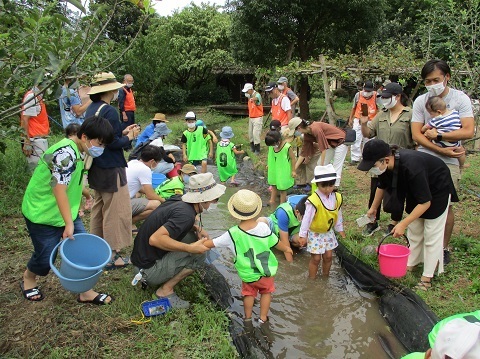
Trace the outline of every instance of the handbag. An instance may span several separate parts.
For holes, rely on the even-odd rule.
[[[344,129],[344,130],[346,134],[345,139],[343,144],[347,145],[351,145],[355,142],[356,138],[356,134],[355,130],[348,128]]]

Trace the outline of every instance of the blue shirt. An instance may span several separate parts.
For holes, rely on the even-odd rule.
[[[145,128],[143,132],[138,136],[136,145],[134,146],[137,147],[144,142],[146,142],[154,132],[155,127],[156,126],[152,123],[145,127]]]
[[[279,230],[283,231],[284,232],[289,232],[289,219],[287,214],[286,211],[281,208],[278,208],[275,213],[275,217],[277,218],[278,223],[277,223]]]
[[[62,93],[59,99],[59,104],[60,112],[62,120],[63,128],[66,128],[69,124],[73,123],[82,124],[84,119],[83,113],[81,116],[77,117],[73,111],[72,107],[76,105],[81,105],[82,103],[79,96],[77,91],[73,89],[69,89],[62,85]],[[71,94],[69,96],[67,91]]]

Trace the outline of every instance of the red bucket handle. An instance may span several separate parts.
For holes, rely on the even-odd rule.
[[[382,245],[384,240],[390,236],[393,236],[393,233],[389,233],[382,237],[377,248],[377,257],[378,257],[381,245]],[[410,247],[410,243],[407,236],[404,234],[402,237],[406,240],[407,244],[407,247]]]

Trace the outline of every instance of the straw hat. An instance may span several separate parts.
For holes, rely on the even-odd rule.
[[[180,171],[185,174],[191,175],[192,174],[197,174],[197,170],[195,166],[187,163],[188,164],[184,164]]]
[[[332,164],[329,164],[325,166],[316,166],[314,172],[314,177],[311,182],[312,183],[324,182],[328,181],[335,180],[337,179],[337,175],[335,170]]]
[[[165,114],[161,113],[156,113],[154,117],[154,118],[151,119],[151,121],[158,121],[167,123],[169,122],[166,118]]]
[[[87,95],[89,95],[117,90],[123,87],[124,85],[118,82],[112,72],[101,72],[103,73],[96,74],[94,78],[94,82],[90,83],[91,88]]]
[[[242,220],[246,220],[254,218],[259,214],[262,208],[262,201],[259,195],[249,190],[242,189],[233,195],[228,202],[228,209],[231,215],[236,218]]]
[[[184,188],[186,192],[182,197],[182,201],[189,203],[199,203],[211,201],[216,199],[220,197],[224,194],[226,187],[223,185],[216,183],[213,177],[212,173],[207,172],[191,176],[189,181],[189,185]]]

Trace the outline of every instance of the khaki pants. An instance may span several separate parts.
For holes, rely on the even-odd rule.
[[[45,138],[41,137],[38,137],[34,138],[30,138],[30,143],[32,147],[33,151],[31,155],[25,159],[27,159],[28,166],[31,171],[33,171],[37,165],[38,163],[40,158],[47,149],[48,147],[48,140]]]
[[[252,143],[252,142],[257,145],[260,144],[261,140],[261,135],[263,123],[263,117],[260,117],[256,118],[249,118],[249,126],[248,130],[249,138],[249,142]]]
[[[310,184],[312,180],[314,177],[314,170],[317,165],[319,165],[321,154],[321,152],[317,152],[311,157],[309,163],[300,165],[297,171],[296,184],[300,185],[309,184]]]

